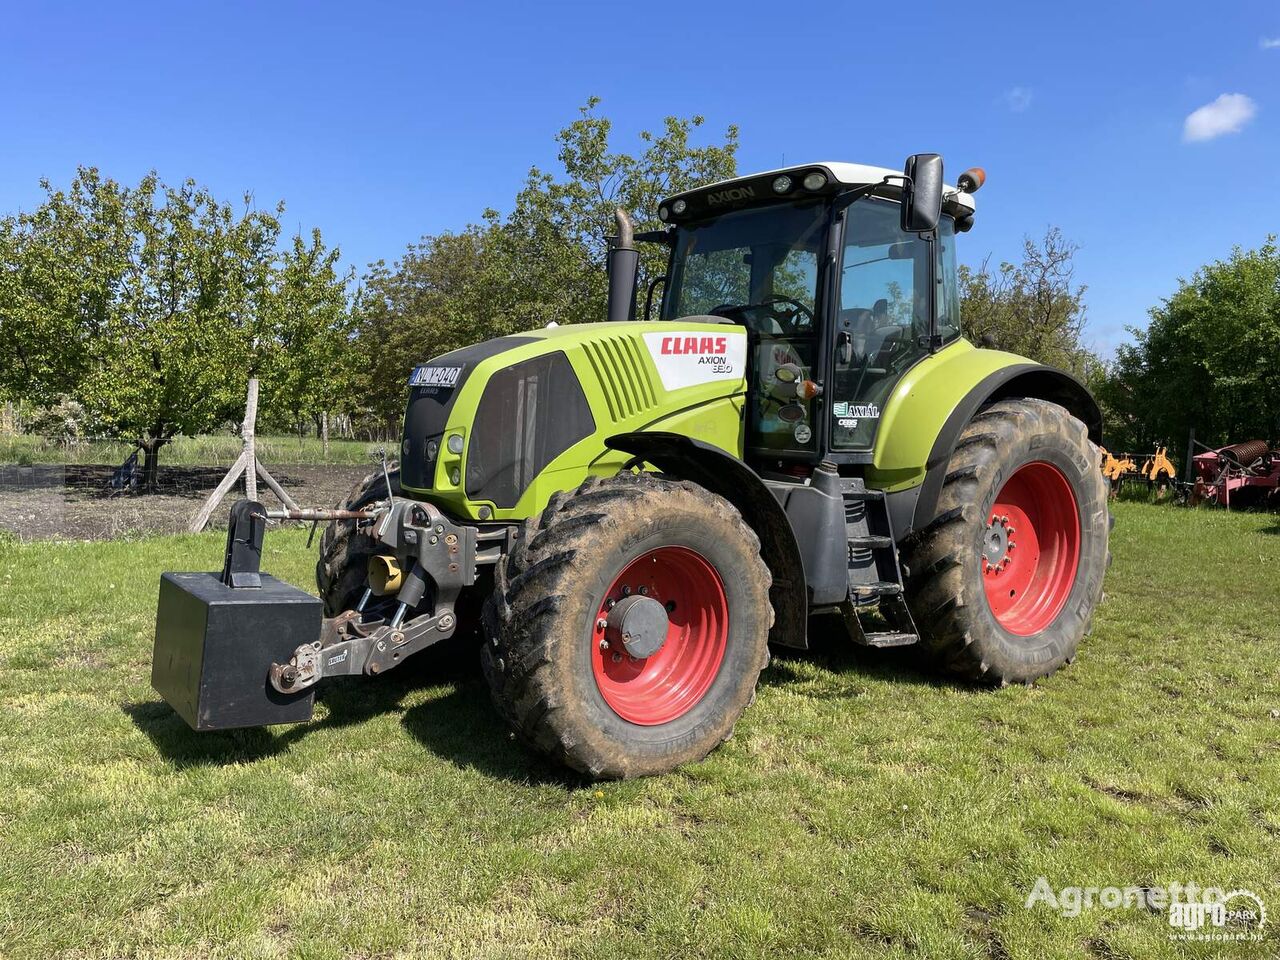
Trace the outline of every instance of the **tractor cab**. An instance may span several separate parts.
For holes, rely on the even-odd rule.
[[[668,228],[636,239],[660,239],[672,248],[658,319],[717,318],[748,330],[749,407],[745,454],[759,463],[869,463],[885,401],[904,374],[915,364],[959,338],[955,235],[971,226],[974,207],[970,194],[983,182],[981,170],[963,174],[960,189],[942,186],[940,158],[925,154],[908,161],[907,173],[845,162],[804,165],[711,185],[667,199],[658,212]]]

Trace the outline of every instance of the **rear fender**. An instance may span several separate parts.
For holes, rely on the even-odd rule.
[[[611,436],[604,441],[608,448],[629,453],[666,474],[695,483],[726,499],[738,510],[760,540],[762,556],[773,578],[770,595],[775,614],[769,642],[805,649],[808,605],[802,558],[793,530],[785,512],[758,474],[740,459],[709,443],[678,434],[661,432],[635,432]]]
[[[1102,445],[1102,416],[1100,408],[1086,387],[1072,375],[1056,368],[1026,362],[997,369],[975,384],[950,413],[937,434],[926,462],[926,475],[915,500],[908,530],[898,527],[906,516],[895,516],[895,528],[900,538],[914,529],[921,529],[934,519],[950,459],[960,435],[966,424],[983,408],[1000,400],[1012,398],[1034,398],[1058,403],[1086,425],[1091,442]]]

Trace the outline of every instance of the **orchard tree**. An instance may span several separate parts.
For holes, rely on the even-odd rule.
[[[491,304],[485,302],[481,281],[486,237],[484,228],[472,226],[463,231],[423,238],[390,267],[383,260],[373,264],[354,300],[353,315],[359,331],[355,351],[361,359],[360,394],[386,430],[392,431],[403,409],[408,374],[416,364],[432,357],[496,334]]]
[[[254,333],[256,344],[253,373],[268,386],[263,395],[265,417],[301,430],[304,423],[326,417],[330,412],[348,409],[355,379],[352,358],[354,329],[345,291],[354,274],[340,269],[338,249],[325,246],[319,230],[313,230],[309,242],[297,235],[280,256],[273,285],[258,316]]]
[[[560,175],[532,169],[507,218],[487,210],[486,223],[491,227],[486,264],[491,295],[498,299],[504,329],[513,330],[555,322],[564,324],[604,319],[607,299],[606,237],[616,232],[614,210],[620,206],[631,214],[638,232],[663,227],[657,216],[659,201],[669,195],[736,175],[737,126],[728,126],[722,142],[699,146],[691,144],[691,133],[704,124],[704,117],[665,117],[660,132],[640,131],[641,151],[631,154],[611,147],[612,121],[595,113],[600,99],[593,97],[579,110],[580,116],[557,134]],[[646,285],[666,270],[666,250],[659,245],[642,244],[638,310],[643,310]]]
[[[317,302],[328,317],[344,286],[333,270],[335,253],[325,251],[318,238],[283,255],[278,252],[280,204],[271,212],[253,209],[248,196],[239,210],[190,180],[171,188],[150,173],[132,188],[83,167],[65,191],[43,182],[46,198],[36,210],[4,218],[0,226],[0,335],[12,345],[17,361],[5,367],[0,388],[42,403],[62,393],[80,401],[99,430],[136,439],[145,452],[145,483],[155,485],[160,447],[176,434],[205,432],[240,417],[247,376],[263,371],[265,396],[271,397],[274,376],[288,389],[285,366],[271,360],[288,347],[282,339],[294,324],[311,325],[308,312]]]
[[[661,227],[656,208],[663,197],[736,174],[737,128],[729,126],[722,141],[699,147],[690,141],[704,119],[666,117],[659,132],[641,131],[639,153],[620,152],[611,145],[612,122],[596,113],[599,100],[593,97],[580,110],[580,116],[556,135],[560,170],[554,173],[532,168],[508,215],[486,210],[482,223],[456,233],[423,238],[392,265],[381,262],[372,265],[356,301],[363,367],[368,373],[361,396],[389,424],[402,413],[406,377],[414,365],[450,349],[492,337],[548,325],[604,320],[607,300],[606,237],[615,232],[614,208],[621,206],[632,214],[638,231]],[[666,266],[666,250],[659,245],[643,244],[639,308],[643,311],[646,280],[662,275]]]
[[[993,343],[996,347],[1085,376],[1096,361],[1081,341],[1086,323],[1085,286],[1074,284],[1074,256],[1079,247],[1065,240],[1057,227],[1050,227],[1039,242],[1025,237],[1021,263],[1004,262],[994,271],[985,260],[977,270],[960,266],[961,320],[965,335],[975,343]]]

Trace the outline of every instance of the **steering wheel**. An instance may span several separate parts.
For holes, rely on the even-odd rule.
[[[815,318],[812,310],[800,301],[784,295],[771,295],[763,300],[761,305],[770,308],[770,312],[783,328],[791,327],[786,332],[792,335],[798,334],[802,326],[812,326]],[[772,308],[781,304],[785,304],[795,308],[789,312],[780,312]],[[801,323],[801,317],[805,318],[806,322]]]
[[[745,324],[754,328],[760,325],[761,320],[766,319],[777,323],[784,335],[795,336],[802,332],[800,328],[812,326],[815,317],[813,311],[801,302],[783,295],[771,295],[759,303],[738,305],[730,304],[720,304],[709,312],[732,319],[739,319]],[[788,310],[779,310],[775,308],[784,304],[794,309]],[[804,323],[799,322],[801,317],[805,319]],[[750,316],[754,311],[757,317]],[[773,331],[763,330],[765,334]]]

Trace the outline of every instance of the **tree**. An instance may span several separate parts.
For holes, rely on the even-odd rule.
[[[1079,247],[1065,240],[1057,227],[1049,227],[1040,242],[1025,237],[1021,264],[1005,262],[993,273],[987,259],[976,271],[962,265],[958,272],[962,300],[961,315],[964,334],[975,343],[992,342],[998,347],[1084,376],[1095,358],[1080,341],[1086,325],[1085,286],[1074,286],[1074,257]]]
[[[612,122],[596,114],[599,99],[591,98],[575,120],[557,134],[561,171],[556,175],[533,168],[507,216],[487,209],[481,222],[462,231],[423,238],[390,267],[383,261],[372,265],[355,302],[367,379],[361,396],[384,422],[393,422],[402,412],[405,379],[414,365],[455,347],[526,329],[604,319],[607,299],[606,237],[615,231],[614,208],[620,206],[632,213],[638,230],[658,229],[657,209],[660,199],[699,184],[734,176],[737,129],[729,126],[722,143],[696,147],[690,142],[693,131],[704,124],[703,117],[665,119],[660,133],[640,132],[641,152],[633,154],[611,149]],[[660,276],[666,267],[666,249],[647,243],[642,248],[640,307],[643,311],[646,280]]]
[[[349,407],[355,380],[351,358],[354,328],[346,292],[354,272],[339,270],[340,250],[326,247],[319,230],[313,230],[309,242],[299,235],[279,256],[276,276],[256,326],[257,349],[252,373],[268,386],[263,409],[265,421],[286,422],[299,430],[305,422]]]
[[[600,98],[592,97],[580,110],[580,116],[557,134],[562,177],[533,168],[505,220],[492,210],[486,212],[486,221],[492,228],[487,264],[493,294],[503,294],[503,315],[511,330],[549,322],[570,323],[604,319],[607,296],[606,237],[616,232],[614,210],[620,206],[632,215],[638,232],[663,227],[656,213],[663,197],[736,175],[737,127],[728,126],[722,143],[696,147],[689,142],[692,132],[704,124],[704,117],[666,117],[660,133],[641,131],[642,151],[635,155],[611,150],[612,121],[595,113]],[[646,284],[666,271],[666,249],[647,243],[641,247],[641,311]]]
[[[354,350],[361,359],[361,374],[358,389],[364,404],[387,430],[392,430],[403,409],[406,380],[413,367],[424,360],[496,334],[499,328],[483,295],[483,261],[487,230],[472,225],[461,232],[423,238],[419,243],[411,244],[402,258],[389,267],[383,260],[372,265],[355,299],[353,313],[359,332]]]
[[[1099,392],[1116,437],[1136,450],[1157,443],[1180,442],[1193,427],[1203,443],[1222,444],[1247,439],[1280,440],[1280,250],[1273,235],[1257,250],[1234,249],[1229,259],[1203,266],[1190,281],[1180,280],[1178,291],[1150,311],[1151,322],[1145,330],[1129,328],[1135,343],[1121,345]]]
[[[283,255],[278,252],[280,204],[273,213],[254,209],[248,197],[239,212],[190,180],[171,188],[149,173],[136,187],[122,186],[90,167],[81,168],[65,192],[42,182],[47,197],[36,210],[0,219],[0,336],[13,345],[17,361],[0,372],[0,389],[44,403],[63,393],[81,401],[97,426],[115,435],[136,438],[145,451],[144,480],[154,486],[160,447],[176,434],[206,431],[239,417],[246,377],[262,370],[268,398],[278,384],[288,397],[288,366],[271,360],[291,347],[285,333],[299,325],[314,325],[318,308],[326,335],[341,335],[333,313],[344,296],[343,281],[333,272],[335,254],[325,250],[319,236]]]

